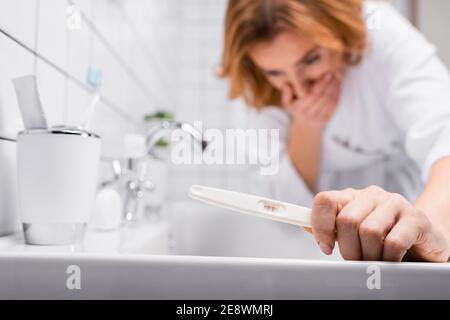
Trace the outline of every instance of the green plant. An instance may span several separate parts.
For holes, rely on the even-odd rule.
[[[152,113],[148,114],[144,116],[144,121],[147,122],[158,121],[169,120],[173,120],[174,116],[171,112],[162,110],[159,110]],[[156,144],[157,147],[167,147],[169,144],[168,140],[164,138],[161,138]]]
[[[144,116],[144,121],[149,122],[149,121],[158,120],[170,120],[174,119],[174,115],[170,112],[162,110],[159,110],[152,113],[148,114]]]

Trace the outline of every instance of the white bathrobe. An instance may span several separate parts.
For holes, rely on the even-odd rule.
[[[435,47],[389,4],[371,4],[365,4],[365,13],[379,20],[368,27],[369,39],[368,52],[360,65],[346,68],[339,105],[336,112],[324,131],[322,147],[321,169],[318,190],[338,190],[348,187],[361,188],[371,185],[377,185],[388,191],[400,193],[412,202],[421,193],[429,177],[431,167],[439,160],[450,155],[450,77],[447,69],[438,57]],[[289,136],[290,119],[288,114],[280,108],[271,107],[255,113],[251,127],[280,129],[281,144],[280,165],[278,173],[271,176],[261,176],[257,172],[250,191],[269,197],[303,205],[310,205],[314,196],[308,189],[291,162],[286,149]]]

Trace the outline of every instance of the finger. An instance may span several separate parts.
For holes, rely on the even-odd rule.
[[[421,213],[411,206],[406,206],[400,215],[400,219],[387,236],[384,243],[383,251],[383,260],[390,261],[401,261],[408,256],[415,258],[418,257],[423,260],[433,262],[448,262],[449,256],[447,241],[444,235],[433,228],[433,226],[425,214]]]
[[[286,108],[290,109],[293,99],[293,91],[289,85],[286,85],[282,87],[281,91],[282,103]]]
[[[332,84],[328,88],[323,97],[322,107],[316,108],[317,112],[313,115],[320,119],[327,119],[333,114],[337,107],[339,100],[340,90],[340,86],[337,80],[334,80]]]
[[[331,73],[327,73],[327,74],[323,76],[314,84],[310,93],[304,97],[299,102],[297,106],[300,108],[306,109],[307,108],[311,105],[315,103],[315,102],[322,94],[326,89],[328,84],[332,79],[332,77]]]
[[[343,69],[339,69],[334,72],[334,74],[335,78],[340,82],[342,82],[342,80],[344,76],[345,70]]]
[[[309,105],[303,108],[303,114],[306,116],[313,118],[317,117],[317,116],[323,108],[327,105],[328,101],[328,97],[324,96],[318,96],[320,97],[315,97],[314,100],[310,101]]]
[[[327,97],[326,93],[332,83],[333,79],[332,74],[328,74],[322,78],[313,88],[312,93],[302,100],[302,101],[298,107],[303,108],[303,113],[311,116],[319,110],[325,105],[327,101]]]
[[[305,113],[312,104],[314,104],[317,99],[316,97],[310,94],[308,94],[301,99],[297,99],[294,103],[294,106],[297,111],[303,114],[305,114]]]
[[[325,75],[320,78],[314,86],[312,92],[313,95],[318,96],[319,96],[325,92],[328,86],[334,78],[332,73],[328,72]]]
[[[360,225],[378,205],[383,194],[376,189],[369,188],[362,191],[354,200],[350,202],[338,213],[336,221],[337,237],[340,252],[343,258],[347,260],[362,260],[362,247],[359,236]]]
[[[331,254],[334,248],[336,239],[335,228],[336,217],[339,211],[349,202],[354,199],[354,197],[357,191],[353,189],[346,189],[341,191],[336,191],[320,192],[315,196],[313,204],[311,222],[312,228],[312,232],[321,250],[327,255]]]
[[[313,118],[319,121],[325,121],[329,119],[334,113],[337,107],[338,99],[335,97],[339,97],[339,91],[338,86],[334,83],[337,80],[333,80],[333,81],[327,89],[325,93],[317,99],[314,106],[305,111],[305,117]]]
[[[387,261],[400,262],[403,258],[408,250],[420,239],[421,235],[421,229],[419,226],[411,216],[405,214],[397,223],[391,230],[386,237],[383,248],[383,260]]]
[[[316,119],[321,119],[325,114],[329,112],[329,109],[334,108],[333,104],[333,100],[329,96],[324,94],[320,97],[317,100],[313,105],[304,112],[306,116]]]
[[[336,111],[337,107],[337,103],[335,102],[333,102],[323,108],[317,117],[318,120],[321,121],[329,120],[333,116]]]
[[[378,261],[383,259],[383,249],[384,241],[387,235],[393,227],[398,219],[402,210],[402,200],[397,198],[397,195],[391,195],[389,198],[378,205],[376,209],[370,213],[368,217],[361,223],[359,230],[359,236],[361,245],[362,259],[368,261]]]

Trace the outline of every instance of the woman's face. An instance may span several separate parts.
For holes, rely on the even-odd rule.
[[[262,70],[268,80],[276,89],[280,90],[285,86],[289,85],[297,97],[305,96],[314,85],[316,81],[329,72],[334,72],[336,67],[333,65],[330,51],[317,45],[311,41],[291,31],[284,31],[279,34],[271,42],[264,42],[256,45],[250,50],[249,55],[254,64]]]

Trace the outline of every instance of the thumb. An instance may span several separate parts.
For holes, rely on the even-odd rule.
[[[340,191],[331,191],[321,192],[316,195],[313,202],[311,221],[313,235],[321,248],[326,254],[331,254],[335,244],[336,238],[336,218],[338,214],[346,204],[353,200],[357,191],[353,189],[347,189]]]

